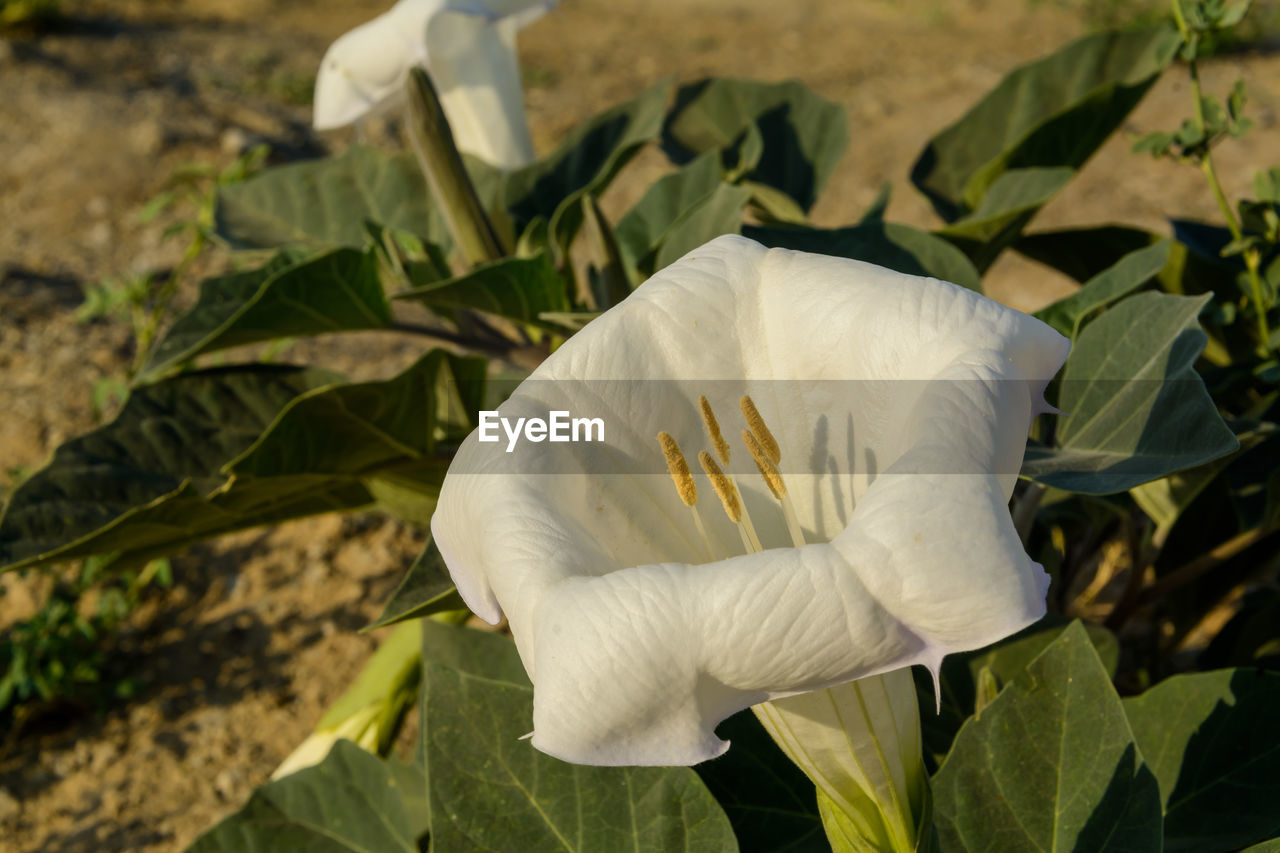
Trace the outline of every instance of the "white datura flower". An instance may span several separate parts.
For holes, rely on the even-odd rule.
[[[533,746],[569,762],[605,765],[688,765],[711,759],[729,747],[713,731],[720,721],[743,708],[921,664],[936,673],[945,654],[987,646],[1041,618],[1049,578],[1024,552],[1007,509],[1033,417],[1047,410],[1042,391],[1066,358],[1069,342],[1047,325],[968,290],[856,261],[764,247],[740,236],[717,238],[656,275],[550,355],[498,410],[506,425],[468,436],[444,481],[431,530],[465,602],[489,623],[506,617],[534,689]],[[561,438],[582,418],[579,442],[538,441],[557,431],[518,426],[520,417],[554,421],[559,410]],[[605,440],[587,443],[589,418],[601,421]]]
[[[502,168],[513,169],[533,161],[533,149],[525,117],[523,93],[515,48],[516,30],[542,15],[557,0],[401,0],[389,11],[339,37],[325,53],[316,81],[313,125],[320,131],[344,126],[402,99],[410,67],[420,64],[427,70],[439,94],[459,150],[472,154]]]

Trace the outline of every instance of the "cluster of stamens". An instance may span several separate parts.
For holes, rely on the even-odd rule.
[[[704,449],[696,455],[701,468],[708,478],[727,516],[738,528],[744,547],[748,553],[760,552],[763,547],[734,479],[727,471],[731,451],[709,402],[704,395],[698,399],[699,410],[714,454]],[[739,432],[742,441],[755,463],[771,494],[780,503],[792,543],[798,547],[806,543],[779,467],[782,450],[749,395],[740,398],[740,408],[747,427]],[[661,432],[657,437],[680,498],[691,510],[695,526],[701,537],[709,559],[717,559],[698,509],[696,487],[689,465],[675,440],[669,433]]]

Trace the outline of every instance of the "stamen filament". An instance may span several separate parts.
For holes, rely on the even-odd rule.
[[[698,400],[699,407],[706,431],[721,464],[728,466],[730,461],[730,447],[723,435],[720,427],[708,400],[705,396],[700,396]]]
[[[754,553],[764,550],[742,502],[737,488],[708,452],[702,450],[698,457],[700,463],[722,503],[727,516],[737,525],[747,553]]]
[[[750,396],[745,394],[740,400],[740,408],[750,430],[766,453],[769,459],[776,465],[780,462],[781,453],[780,446],[767,426]]]
[[[775,462],[753,432],[746,430],[741,430],[741,437],[753,458],[761,475],[773,496],[780,502],[788,531],[794,546],[800,547],[806,544],[804,534],[787,491],[784,480]]]
[[[701,538],[707,554],[708,562],[716,562],[715,551],[711,544],[710,540],[700,515],[700,512],[696,504],[689,507],[692,515],[695,526]]]

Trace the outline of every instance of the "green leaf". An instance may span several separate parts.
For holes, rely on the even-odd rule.
[[[1156,276],[1165,266],[1169,259],[1171,244],[1167,239],[1126,255],[1114,264],[1090,279],[1079,291],[1037,312],[1033,315],[1074,340],[1078,335],[1082,323],[1087,316],[1125,296]]]
[[[1057,405],[1067,413],[1058,419],[1056,448],[1028,447],[1021,473],[1049,486],[1093,495],[1118,492],[1180,470],[1199,465],[1235,450],[1239,444],[1221,417],[1193,366],[1207,340],[1196,319],[1209,297],[1192,298],[1149,292],[1130,296],[1089,324],[1079,335],[1064,369]]]
[[[1151,232],[1126,226],[1109,225],[1087,228],[1071,229],[1022,235],[1014,245],[1015,249],[1025,256],[1056,270],[1081,283],[1092,279],[1117,263],[1125,256],[1147,247],[1163,238]]]
[[[212,498],[225,480],[219,472],[225,463],[248,448],[292,398],[336,379],[332,374],[295,368],[258,365],[191,373],[134,389],[115,421],[59,447],[51,463],[17,488],[0,520],[0,565],[13,568],[80,556],[190,541],[195,526],[221,532],[249,523],[268,523],[269,518],[249,522],[222,496]],[[353,499],[367,504],[369,495],[318,489],[311,495],[262,495],[257,509],[273,516],[305,508],[316,513],[331,502],[347,507]]]
[[[570,765],[535,751],[526,738],[532,714],[532,693],[514,646],[505,636],[424,622],[423,748],[429,783],[432,820],[432,850],[438,853],[483,849],[505,851],[574,851],[663,850],[732,851],[737,849],[730,823],[693,770],[686,768],[597,767]]]
[[[876,196],[856,224],[863,225],[884,221],[888,206],[890,202],[892,191],[892,184],[886,180],[881,186]]]
[[[483,390],[483,361],[432,351],[394,379],[353,385],[325,385],[333,376],[291,368],[252,367],[190,373],[136,389],[114,423],[61,447],[52,464],[17,491],[0,524],[0,562],[15,567],[123,550],[136,559],[158,556],[204,538],[301,516],[368,505],[376,498],[403,517],[421,524],[428,521],[451,451],[472,428]]]
[[[644,267],[650,274],[653,270],[652,257],[681,215],[715,191],[722,182],[722,170],[717,152],[706,152],[678,170],[657,180],[631,209],[617,223],[615,234],[620,246],[632,265]]]
[[[1082,626],[1073,624],[1020,674],[983,711],[963,726],[949,755],[933,779],[935,820],[945,850],[1054,850],[1087,852],[1160,850],[1161,838],[1160,792],[1152,772],[1144,767],[1119,699]]]
[[[979,273],[964,254],[946,241],[907,225],[881,222],[871,222],[851,227],[829,230],[812,228],[744,227],[743,234],[770,247],[779,247],[862,260],[909,274],[931,276],[980,292],[981,285]]]
[[[506,179],[503,198],[516,226],[516,233],[523,233],[527,226],[539,217],[549,220],[552,239],[561,250],[566,250],[581,223],[580,197],[587,193],[598,196],[639,149],[658,136],[671,88],[670,81],[662,81],[631,101],[609,109],[574,129],[553,153],[511,174]]]
[[[815,785],[782,753],[750,710],[733,715],[717,728],[717,735],[731,743],[731,748],[721,757],[698,765],[694,768],[730,820],[742,850],[759,850],[774,853],[824,853],[829,849],[815,799]]]
[[[383,292],[376,255],[371,251],[340,249],[292,264],[281,255],[260,270],[205,279],[196,306],[177,320],[150,355],[142,373],[145,377],[208,352],[280,338],[313,335],[329,332],[386,328],[392,321],[390,307]]]
[[[330,480],[358,480],[402,518],[421,524],[427,523],[452,452],[475,425],[475,416],[484,392],[484,359],[457,357],[440,350],[432,350],[399,375],[388,380],[317,389],[292,401],[253,445],[226,466],[234,487],[252,488],[262,480],[299,488],[310,482]]]
[[[1280,853],[1280,838],[1274,838],[1251,846],[1241,851],[1241,853]]]
[[[1181,39],[1171,26],[1089,35],[1046,57],[1016,69],[958,121],[933,138],[914,166],[910,177],[946,222],[956,224],[956,235],[976,242],[969,250],[983,268],[1019,232],[1037,208],[1051,197],[1121,123],[1173,58]]]
[[[722,235],[739,233],[742,226],[743,210],[751,196],[751,191],[747,188],[722,183],[708,196],[684,212],[676,221],[657,249],[654,261],[654,270],[662,269],[714,238]]]
[[[1158,779],[1165,813],[1165,850],[1172,853],[1213,852],[1232,849],[1280,834],[1280,729],[1276,725],[1276,710],[1280,705],[1280,674],[1250,669],[1238,669],[1174,676],[1137,697],[1124,700],[1124,707],[1143,756]]]
[[[1048,614],[1039,621],[1017,633],[986,648],[947,656],[944,660],[940,676],[941,702],[937,700],[931,678],[922,667],[915,670],[923,734],[927,751],[940,759],[946,755],[963,722],[978,710],[978,692],[983,673],[989,674],[1000,688],[1011,682],[1072,624],[1072,620],[1053,614]],[[1081,622],[1109,677],[1115,674],[1119,656],[1119,645],[1114,635],[1103,626]]]
[[[428,186],[414,158],[408,154],[392,154],[357,145],[336,156],[268,169],[245,182],[219,187],[216,210],[216,232],[238,248],[271,248],[288,246],[335,247],[363,247],[366,241],[366,220],[388,228],[404,230],[439,245],[451,245],[446,228],[433,202]]]
[[[306,850],[321,853],[418,852],[418,845],[406,800],[412,793],[384,762],[347,740],[339,740],[323,762],[257,788],[243,808],[200,836],[188,850],[192,853],[224,851],[239,853],[262,853]]]
[[[571,310],[565,281],[556,270],[547,253],[543,252],[531,258],[509,258],[478,267],[464,274],[442,281],[430,280],[434,273],[430,267],[426,270],[429,283],[395,294],[395,299],[408,299],[420,302],[428,307],[450,311],[461,309],[479,310],[521,322],[544,325],[541,315],[545,313],[567,312]],[[415,263],[405,267],[410,280],[417,283]]]
[[[371,630],[411,619],[417,619],[448,610],[465,609],[466,605],[458,594],[443,558],[433,540],[429,540],[424,549],[415,560],[377,619],[363,630]]]
[[[664,131],[664,147],[675,160],[682,161],[705,151],[724,151],[732,158],[732,150],[743,143],[763,144],[763,148],[745,160],[750,168],[740,177],[782,191],[806,211],[812,206],[849,142],[847,120],[843,106],[820,97],[798,80],[770,83],[730,78],[715,78],[681,87]]]
[[[1161,528],[1169,529],[1203,490],[1230,464],[1235,463],[1244,452],[1258,445],[1271,435],[1270,429],[1250,421],[1234,420],[1229,424],[1241,445],[1236,451],[1204,464],[1132,488],[1129,493],[1142,510]]]
[[[1066,167],[1031,167],[1010,170],[1000,175],[987,191],[976,209],[944,227],[938,233],[963,249],[981,271],[985,271],[1005,248],[1014,242],[1038,209],[1048,202],[1074,175],[1074,170]]]

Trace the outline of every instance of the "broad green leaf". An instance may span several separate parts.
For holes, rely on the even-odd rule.
[[[549,256],[544,252],[530,258],[508,258],[476,268],[464,274],[442,281],[430,281],[431,269],[427,269],[429,282],[394,295],[396,299],[409,299],[420,302],[430,308],[449,312],[459,309],[479,310],[521,322],[544,325],[541,314],[571,311],[566,281],[556,270]],[[415,265],[411,264],[406,268],[410,281],[415,281]]]
[[[1235,463],[1242,453],[1256,446],[1271,435],[1270,430],[1250,421],[1234,420],[1229,424],[1241,445],[1236,451],[1204,464],[1132,488],[1129,493],[1142,510],[1161,528],[1169,529],[1195,499],[1227,466]]]
[[[750,191],[749,207],[753,215],[761,224],[794,225],[803,225],[807,223],[807,216],[804,210],[787,194],[768,185],[752,181],[743,181],[740,185]]]
[[[1274,838],[1251,846],[1241,851],[1241,853],[1280,853],[1280,838]]]
[[[964,250],[981,272],[987,270],[1003,250],[1015,241],[1035,213],[1074,177],[1074,170],[1067,167],[1029,167],[1010,170],[1000,175],[987,191],[976,209],[937,232]]]
[[[742,850],[757,850],[781,853],[823,852],[829,850],[816,802],[814,785],[779,749],[750,711],[743,711],[724,721],[717,729],[717,734],[731,743],[731,748],[722,757],[694,766],[697,773],[728,816]]]
[[[811,207],[847,146],[849,132],[844,107],[819,96],[799,81],[772,83],[730,78],[715,78],[681,87],[664,131],[664,146],[677,161],[687,159],[695,154],[710,151],[730,151],[745,142],[763,146],[744,162],[751,167],[740,177],[782,191],[806,211]]]
[[[115,422],[64,446],[47,469],[32,477],[15,495],[0,524],[0,559],[14,567],[124,550],[134,559],[157,556],[214,535],[312,514],[369,505],[376,499],[410,521],[427,522],[451,451],[472,427],[483,389],[483,362],[432,351],[397,377],[387,381],[333,386],[331,375],[290,368],[251,367],[190,373],[136,389]]]
[[[177,320],[149,356],[143,376],[151,375],[204,353],[284,337],[315,335],[329,332],[386,328],[392,321],[390,307],[382,290],[376,254],[352,249],[339,249],[295,263],[273,261],[261,270],[206,279],[202,284],[197,305]]]
[[[300,484],[330,480],[360,481],[396,514],[423,525],[428,521],[452,451],[473,427],[483,393],[484,361],[433,350],[393,379],[318,389],[293,399],[253,445],[226,466],[234,488],[252,488],[260,481]]]
[[[1168,24],[1157,28],[1102,33],[1085,37],[1048,56],[1014,70],[964,116],[933,138],[914,166],[910,177],[948,224],[969,220],[956,234],[976,242],[971,254],[983,254],[984,267],[998,248],[1012,240],[1037,207],[1054,194],[1122,122],[1174,56],[1181,40],[1176,31]]]
[[[255,366],[190,373],[133,390],[116,420],[59,447],[49,465],[17,488],[0,519],[0,565],[16,567],[118,550],[129,550],[188,540],[196,525],[220,531],[237,528],[245,520],[223,496],[210,500],[224,482],[221,467],[252,444],[290,399],[334,380],[334,375],[292,367]],[[333,500],[342,505],[360,497],[345,489],[339,496],[318,488],[312,495],[260,494],[256,509],[277,514],[296,501],[316,513]]]
[[[1045,850],[1099,853],[1103,851],[1159,851],[1161,842],[1160,792],[1153,773],[1144,766],[1120,701],[1083,627],[1074,623],[1020,674],[976,717],[967,721],[933,781],[935,820],[944,849],[960,851]]]
[[[1174,676],[1137,697],[1124,700],[1124,707],[1144,758],[1158,780],[1165,814],[1165,850],[1174,853],[1214,853],[1266,839],[1280,832],[1280,732],[1275,716],[1280,705],[1280,674],[1252,669],[1236,669]]]
[[[525,738],[532,716],[532,693],[513,644],[503,636],[461,628],[448,628],[429,621],[423,623],[424,645],[423,723],[421,728],[430,794],[432,822],[432,850],[438,853],[483,849],[502,851],[568,851],[671,850],[732,851],[737,849],[730,822],[691,768],[590,767],[568,764],[537,752]]]
[[[683,213],[674,224],[657,249],[654,261],[654,270],[662,269],[714,238],[726,234],[738,234],[742,226],[743,210],[751,196],[751,192],[748,188],[722,183],[709,195]]]
[[[584,229],[583,241],[587,248],[586,284],[590,300],[580,291],[577,295],[584,307],[593,310],[607,310],[629,296],[635,284],[635,274],[618,242],[614,228],[594,196],[584,196],[581,201]],[[542,317],[564,317],[567,312],[543,312]]]
[[[631,264],[649,267],[652,273],[652,257],[663,240],[683,213],[710,195],[722,182],[722,170],[717,152],[706,152],[675,172],[661,178],[651,185],[638,202],[618,221],[615,232],[619,244]]]
[[[449,610],[465,609],[466,605],[457,593],[442,556],[433,540],[429,540],[423,551],[419,554],[377,619],[363,630],[368,630],[430,615],[434,613]]]
[[[855,259],[884,266],[908,274],[931,276],[981,292],[981,283],[979,273],[964,254],[945,240],[907,225],[877,221],[851,227],[829,230],[812,228],[744,227],[743,234],[768,246],[786,248]]]
[[[885,221],[885,214],[889,205],[892,193],[892,183],[886,180],[881,186],[876,196],[856,224],[862,225]]]
[[[1038,311],[1033,315],[1068,337],[1075,339],[1085,318],[1092,313],[1120,299],[1158,275],[1168,262],[1171,245],[1167,239],[1126,255],[1111,266],[1094,276],[1077,292]]]
[[[450,245],[444,222],[435,208],[428,186],[414,158],[408,154],[391,154],[357,144],[340,155],[268,169],[245,182],[220,187],[216,209],[217,233],[235,246],[245,248],[269,248],[299,245],[317,247],[363,247],[366,242],[366,220],[388,228],[401,229],[440,245]]]
[[[1126,226],[1109,225],[1089,228],[1071,229],[1022,235],[1013,246],[1021,254],[1054,269],[1083,284],[1117,263],[1125,256],[1147,247],[1163,238],[1152,232]]]
[[[406,801],[415,791],[405,788],[402,775],[393,772],[386,763],[347,740],[339,740],[323,762],[257,788],[244,807],[199,837],[188,850],[192,853],[282,853],[305,850],[311,853],[392,853],[418,853],[417,837]]]
[[[1239,444],[1221,417],[1193,366],[1207,340],[1196,319],[1209,297],[1193,298],[1149,292],[1131,296],[1109,309],[1081,331],[1064,368],[1057,406],[1067,413],[1059,418],[1055,448],[1029,447],[1023,463],[1023,475],[1057,488],[1090,494],[1107,494],[1121,491],[1180,470],[1199,465],[1235,450]]]
[[[580,197],[585,193],[599,195],[638,150],[659,135],[671,87],[669,81],[662,81],[631,101],[609,109],[574,129],[554,152],[506,177],[504,192],[505,204],[515,222],[516,233],[523,233],[527,226],[541,216],[549,221],[552,239],[565,249],[581,223]]]
[[[947,656],[944,660],[939,682],[942,695],[940,701],[936,698],[932,679],[922,667],[914,670],[926,751],[941,760],[949,750],[956,734],[965,720],[977,711],[979,687],[984,675],[994,679],[997,690],[1014,680],[1037,657],[1068,628],[1072,621],[1056,614],[1048,614],[1039,621],[1019,632],[986,648]],[[1081,622],[1109,677],[1115,674],[1119,655],[1119,645],[1114,635],[1103,626]]]

